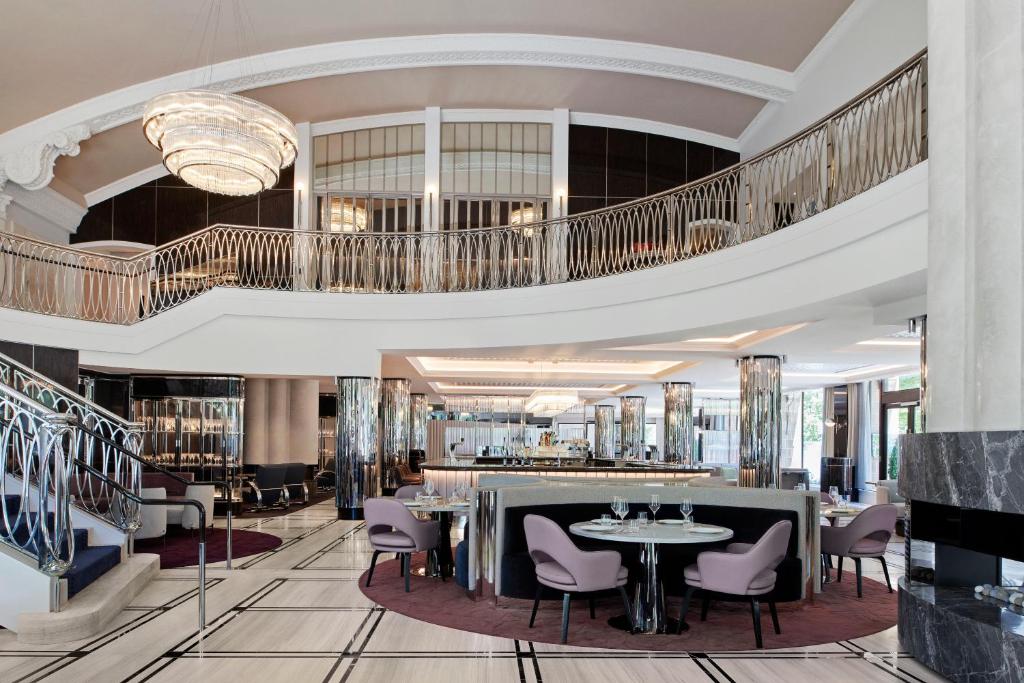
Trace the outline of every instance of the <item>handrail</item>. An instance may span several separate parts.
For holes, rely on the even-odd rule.
[[[138,457],[142,446],[142,425],[125,420],[38,372],[5,355],[0,352],[0,381],[52,411],[72,415],[78,419],[78,455],[106,473],[108,477],[137,493],[141,491],[141,470],[136,461],[143,461]],[[83,482],[77,478],[72,481],[77,490],[75,505],[106,520],[132,535],[140,523],[139,507],[118,496],[109,496],[103,485],[98,490],[83,490]]]
[[[156,463],[128,451],[124,451],[124,455],[136,461],[144,467],[148,467],[178,482],[187,486],[195,485],[200,486],[206,485],[223,487],[226,493],[227,506],[226,523],[226,552],[225,569],[232,570],[232,514],[233,492],[232,485],[226,481],[216,480],[196,481],[187,479],[172,471],[167,469]],[[113,448],[121,449],[118,444],[85,426],[79,425],[78,428],[88,433],[94,438],[105,443]],[[134,534],[134,528],[131,533]]]
[[[165,506],[188,505],[196,508],[199,516],[199,578],[198,585],[199,619],[199,630],[203,631],[206,625],[205,612],[206,538],[206,511],[202,503],[193,499],[182,498],[174,499],[149,499],[139,496],[111,480],[107,480],[107,484],[121,495],[131,500],[140,506],[146,505]],[[74,460],[76,467],[83,469],[92,476],[101,479],[107,479],[104,474],[90,465],[78,459]]]
[[[19,236],[0,235],[0,306],[40,313],[117,324],[132,324],[166,311],[215,287],[328,292],[409,293],[493,290],[591,279],[678,262],[764,236],[824,211],[893,177],[927,158],[927,57],[924,50],[850,102],[800,132],[756,156],[697,181],[624,204],[525,225],[411,233],[338,233],[215,225],[132,257],[107,256]]]

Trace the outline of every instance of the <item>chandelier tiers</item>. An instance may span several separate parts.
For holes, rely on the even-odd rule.
[[[295,127],[287,117],[267,105],[245,97],[206,90],[187,90],[160,95],[147,102],[143,119],[144,133],[151,144],[161,151],[165,167],[173,174],[192,186],[218,194],[237,196],[253,195],[272,187],[278,182],[281,170],[294,162],[297,151],[298,139]]]

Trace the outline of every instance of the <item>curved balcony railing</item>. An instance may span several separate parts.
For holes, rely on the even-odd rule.
[[[388,293],[462,292],[532,286],[604,277],[677,262],[765,236],[841,203],[916,165],[927,157],[927,56],[922,52],[844,107],[764,153],[708,177],[659,194],[609,208],[521,226],[419,233],[330,233],[217,225],[131,258],[105,256],[17,236],[0,234],[0,306],[85,320],[129,324],[146,319],[216,287],[335,292]]]

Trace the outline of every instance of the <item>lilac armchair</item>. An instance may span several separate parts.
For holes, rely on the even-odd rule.
[[[628,569],[622,566],[620,553],[613,551],[580,551],[559,525],[550,519],[536,515],[527,515],[524,519],[524,528],[530,556],[535,565],[536,578],[538,585],[529,625],[533,628],[542,593],[545,587],[563,592],[563,606],[561,643],[567,643],[570,601],[572,593],[590,593],[617,588],[626,608],[626,613],[630,614],[629,600],[624,588],[628,578]],[[590,617],[595,618],[592,596],[590,602]]]
[[[394,498],[399,500],[408,499],[414,499],[419,494],[424,493],[424,487],[421,485],[405,485],[400,487],[395,491]]]
[[[883,504],[870,507],[861,512],[846,527],[821,527],[821,551],[825,556],[838,555],[837,582],[841,581],[843,561],[844,557],[852,557],[855,563],[858,598],[862,597],[862,572],[861,559],[866,558],[877,558],[881,563],[888,590],[892,593],[891,583],[884,555],[889,540],[894,533],[898,510],[894,504]]]
[[[380,553],[395,553],[399,555],[402,573],[405,578],[405,591],[410,592],[410,564],[412,553],[435,550],[439,541],[439,525],[437,521],[421,521],[414,516],[401,501],[388,498],[372,498],[365,501],[364,512],[369,539],[374,551],[367,577],[366,586],[370,585],[377,559]]]
[[[690,601],[695,591],[700,590],[704,601],[701,620],[706,619],[707,607],[711,597],[718,595],[747,597],[751,605],[756,648],[763,648],[759,597],[774,590],[776,579],[775,569],[786,555],[792,528],[792,522],[785,520],[776,523],[764,533],[755,544],[737,543],[730,544],[725,551],[708,551],[698,554],[697,563],[684,568],[686,588],[679,619],[679,633],[683,631]],[[774,600],[768,602],[775,632],[781,633]]]

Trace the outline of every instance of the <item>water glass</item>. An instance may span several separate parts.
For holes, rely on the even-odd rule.
[[[693,512],[692,501],[688,498],[684,498],[680,504],[680,511],[684,518],[684,522],[687,527],[693,524],[690,518]]]
[[[657,513],[660,508],[660,498],[659,494],[652,494],[650,502],[648,507],[651,511],[653,516],[652,520],[656,522],[656,517]]]
[[[639,534],[640,528],[640,519],[630,519],[627,523],[627,533],[632,534]]]
[[[600,524],[607,527],[612,525],[613,521],[609,514],[602,514],[600,518]]]
[[[648,512],[642,511],[637,513],[637,520],[640,526],[646,526],[648,523]]]
[[[830,486],[828,491],[829,495],[834,503],[837,503],[839,499],[839,490],[837,486]]]
[[[805,491],[807,490],[807,486],[803,483],[798,483],[794,488],[794,490],[799,491]]]

